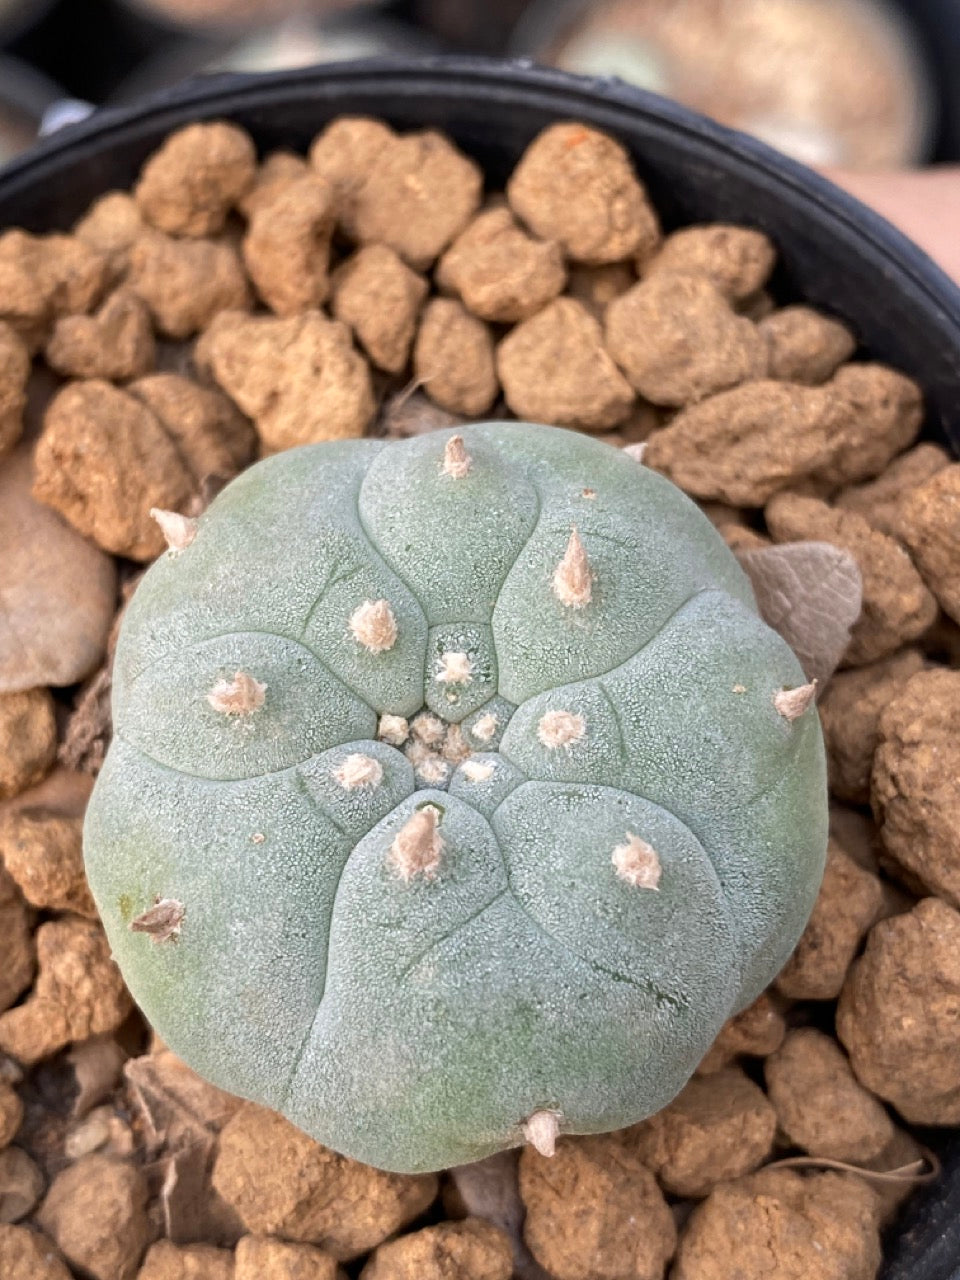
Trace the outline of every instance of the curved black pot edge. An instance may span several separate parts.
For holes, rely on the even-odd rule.
[[[953,313],[960,322],[960,291],[922,250],[885,219],[821,175],[750,136],[725,127],[671,101],[614,77],[583,77],[535,63],[526,58],[501,58],[439,54],[412,58],[373,58],[266,73],[223,73],[197,76],[127,106],[103,108],[81,123],[67,127],[0,170],[4,185],[30,179],[32,170],[69,147],[81,146],[89,139],[101,139],[168,110],[181,114],[185,108],[194,107],[206,117],[215,116],[210,104],[228,114],[232,98],[249,99],[251,93],[267,102],[278,89],[283,97],[299,86],[313,85],[319,77],[332,83],[391,77],[414,78],[420,94],[429,78],[454,83],[465,77],[485,81],[493,92],[501,82],[508,91],[515,89],[514,73],[521,72],[528,88],[561,93],[570,101],[579,98],[608,100],[611,105],[643,110],[677,129],[695,134],[736,159],[748,158],[755,167],[792,186],[800,199],[809,200],[856,226],[860,234],[886,250],[893,249],[913,273],[918,285],[933,294],[953,290]]]
[[[104,110],[42,142],[0,172],[0,227],[16,222],[36,230],[67,226],[105,189],[132,181],[142,160],[167,133],[192,119],[232,118],[252,129],[261,146],[304,145],[332,115],[369,110],[402,127],[442,126],[448,115],[461,144],[489,162],[492,179],[504,178],[503,152],[517,152],[548,120],[577,117],[628,139],[641,170],[647,155],[656,204],[669,212],[694,207],[694,192],[709,189],[711,217],[735,216],[782,235],[787,281],[799,296],[852,319],[871,354],[918,376],[931,402],[930,424],[960,455],[960,291],[919,248],[876,214],[821,177],[751,138],[729,131],[673,103],[613,80],[590,80],[524,63],[461,56],[342,63],[259,76],[228,74],[191,81],[124,108]],[[960,1146],[955,1133],[937,1131],[929,1139],[944,1155],[945,1171],[937,1185],[918,1195],[890,1238],[883,1280],[960,1280]],[[838,301],[839,282],[860,292]],[[654,161],[672,168],[669,186]],[[744,204],[746,192],[757,195],[757,206]],[[724,191],[724,176],[735,190]]]
[[[703,183],[707,169],[715,177],[717,217],[724,217],[723,174],[735,173],[739,183],[775,193],[768,205],[790,210],[791,224],[782,238],[788,245],[818,233],[833,244],[839,271],[847,244],[853,257],[870,260],[870,270],[861,273],[859,288],[876,296],[871,305],[836,298],[835,273],[821,266],[796,274],[795,293],[856,323],[866,347],[876,356],[910,372],[922,369],[934,433],[960,448],[960,291],[926,254],[882,218],[819,175],[749,137],[724,128],[672,102],[613,79],[586,79],[524,61],[442,56],[374,59],[257,75],[227,74],[196,78],[127,107],[106,109],[46,140],[0,172],[0,226],[16,221],[38,230],[50,226],[48,176],[69,163],[72,177],[57,209],[56,224],[66,226],[106,187],[105,144],[113,161],[112,185],[133,179],[138,164],[163,136],[189,118],[231,117],[252,128],[263,145],[291,144],[288,130],[278,130],[269,118],[287,103],[316,102],[315,132],[348,93],[398,124],[444,124],[453,104],[468,98],[477,121],[476,151],[483,154],[483,108],[487,107],[520,143],[528,139],[545,120],[579,116],[615,134],[643,122],[647,144],[666,149],[674,138],[688,155],[692,181]],[[508,107],[520,96],[528,122],[513,126]],[[664,187],[654,191],[655,202],[669,214],[675,193]],[[754,224],[776,233],[758,198]],[[924,336],[911,332],[910,319],[917,314],[927,317]],[[742,196],[728,216],[743,218]],[[886,315],[888,299],[897,299],[895,310]],[[807,264],[818,254],[803,253]],[[642,170],[644,157],[633,150]]]

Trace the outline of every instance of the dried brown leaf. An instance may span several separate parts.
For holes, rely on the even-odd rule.
[[[178,1244],[207,1239],[232,1245],[242,1232],[242,1224],[212,1188],[210,1176],[215,1155],[217,1135],[242,1102],[203,1080],[169,1050],[162,1050],[130,1060],[124,1070],[132,1103],[139,1116],[147,1148],[154,1160],[150,1167],[151,1182],[156,1187],[165,1235]]]
[[[157,1053],[145,1055],[128,1061],[124,1069],[133,1104],[141,1115],[148,1144],[155,1151],[173,1152],[188,1148],[216,1136],[242,1102],[201,1079],[168,1049]]]
[[[738,553],[738,560],[752,583],[761,616],[793,649],[808,679],[817,681],[822,687],[838,665],[849,643],[851,629],[861,613],[862,584],[859,568],[850,554],[826,542],[795,542]]]

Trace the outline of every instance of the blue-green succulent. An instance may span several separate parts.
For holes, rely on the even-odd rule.
[[[610,446],[557,428],[493,422],[397,442],[370,440],[306,446],[264,460],[233,481],[196,522],[159,512],[171,544],[134,593],[117,646],[113,689],[114,739],[87,813],[85,839],[88,875],[116,957],[133,994],[164,1041],[215,1084],[278,1110],[329,1147],[385,1169],[420,1172],[465,1163],[527,1140],[548,1151],[557,1133],[593,1133],[628,1126],[664,1106],[685,1083],[726,1018],[755,998],[787,959],[807,920],[821,878],[826,844],[826,784],[821,731],[804,675],[788,646],[760,620],[747,578],[705,516],[671,483]]]

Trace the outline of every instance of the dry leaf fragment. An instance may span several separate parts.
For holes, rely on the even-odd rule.
[[[740,552],[737,557],[753,586],[761,616],[782,637],[795,653],[807,677],[823,685],[837,667],[849,643],[851,628],[860,616],[862,584],[858,566],[850,554],[828,543],[816,542],[797,542]]]
[[[153,943],[160,944],[175,940],[179,937],[185,912],[183,904],[176,900],[158,897],[152,906],[131,921],[129,929],[134,932],[148,933]]]
[[[112,668],[109,664],[101,668],[86,684],[79,693],[73,710],[70,715],[58,753],[58,761],[70,769],[93,775],[99,774],[112,736],[111,705]]]
[[[124,1070],[132,1104],[139,1114],[149,1153],[154,1157],[165,1234],[177,1244],[200,1239],[229,1239],[232,1214],[209,1186],[217,1135],[242,1102],[201,1079],[168,1049],[129,1060]],[[237,1236],[243,1228],[236,1222]]]

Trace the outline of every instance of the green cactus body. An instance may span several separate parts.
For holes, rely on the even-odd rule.
[[[819,723],[794,654],[759,618],[747,579],[707,519],[672,484],[607,445],[557,429],[504,422],[396,442],[356,441],[294,449],[256,465],[231,484],[147,574],[128,609],[115,659],[114,739],[87,813],[87,871],[117,960],[137,1001],[164,1040],[210,1081],[276,1109],[331,1148],[391,1171],[426,1171],[466,1162],[529,1139],[547,1151],[556,1132],[591,1133],[627,1126],[667,1104],[689,1077],[725,1019],[755,997],[783,965],[803,929],[821,880],[826,840],[825,767]]]

